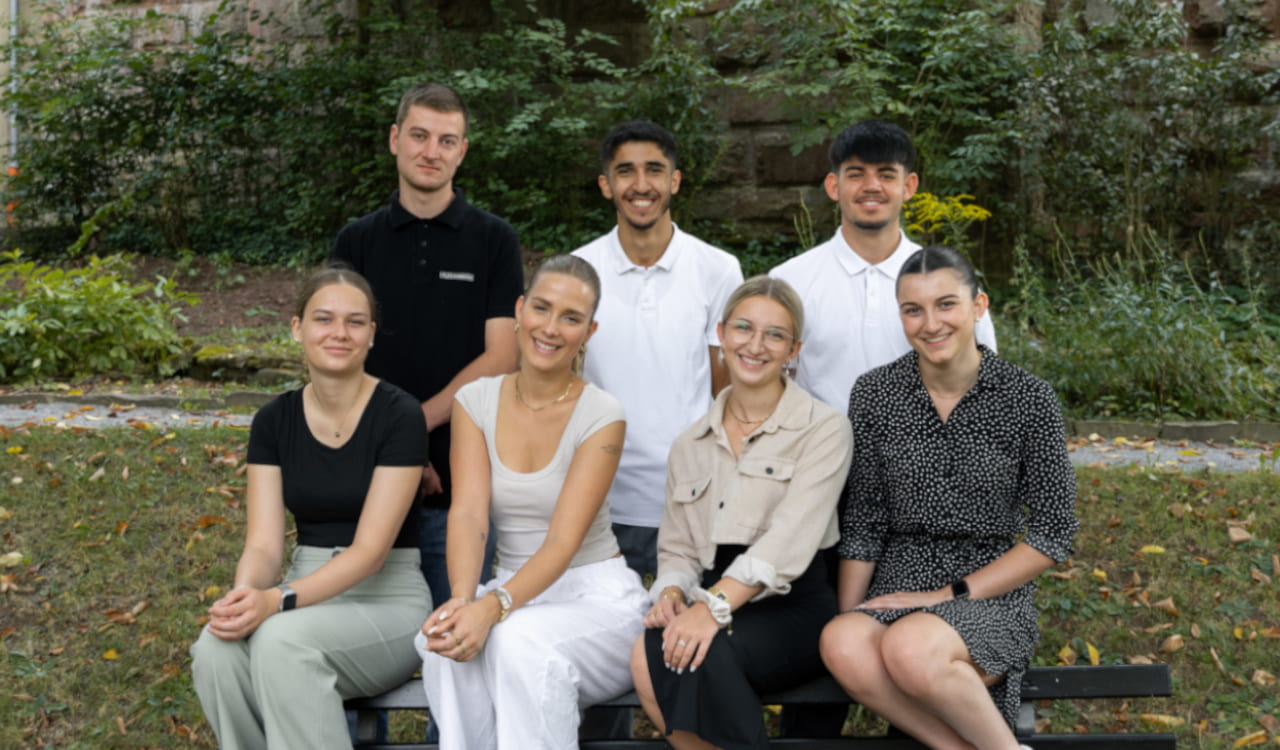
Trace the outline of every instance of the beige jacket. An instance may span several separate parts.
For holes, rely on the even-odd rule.
[[[717,544],[741,544],[750,547],[726,569],[725,575],[749,585],[765,586],[757,598],[790,592],[790,582],[806,570],[817,552],[838,542],[837,507],[851,461],[852,435],[847,416],[811,396],[788,378],[783,396],[773,414],[745,441],[740,458],[734,459],[722,422],[730,387],[720,393],[709,413],[685,430],[676,440],[669,456],[666,503],[658,537],[658,575],[649,593],[655,600],[666,586],[678,586],[687,592],[700,584],[703,571],[713,566]]]

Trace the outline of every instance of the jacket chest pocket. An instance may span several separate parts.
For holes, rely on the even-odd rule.
[[[708,476],[673,483],[670,496],[671,511],[674,515],[679,516],[688,529],[688,535],[695,545],[702,545],[709,539],[710,527],[709,510],[705,502],[712,477]]]
[[[761,532],[767,529],[775,509],[785,497],[795,470],[795,461],[772,456],[748,457],[739,461],[735,501],[736,509],[735,520],[738,525]]]

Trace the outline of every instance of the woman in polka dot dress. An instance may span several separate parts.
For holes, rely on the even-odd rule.
[[[1075,476],[1067,457],[1064,423],[1050,386],[975,343],[974,326],[989,305],[970,264],[952,249],[933,245],[915,253],[903,266],[896,284],[901,320],[914,351],[861,377],[852,389],[849,411],[854,433],[854,456],[841,513],[839,614],[823,631],[820,648],[827,667],[853,698],[932,748],[1015,749],[1019,746],[1010,728],[1018,710],[1021,683],[1038,636],[1034,578],[1071,554],[1077,522],[1074,514]]]

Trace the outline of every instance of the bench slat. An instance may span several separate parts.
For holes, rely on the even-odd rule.
[[[1171,696],[1172,692],[1171,676],[1167,665],[1106,665],[1083,667],[1032,667],[1022,686],[1022,700],[1087,698]],[[832,678],[824,677],[807,684],[761,697],[763,705],[824,704],[848,704],[849,698]],[[420,680],[413,680],[380,696],[350,699],[345,703],[348,709],[425,709],[427,704]],[[638,707],[638,699],[633,691],[598,705],[618,707]]]
[[[1141,735],[1115,734],[1103,734],[1059,735],[1038,735],[1029,740],[1037,750],[1097,750],[1102,747],[1111,750],[1177,750],[1173,734]],[[803,748],[807,750],[922,750],[925,746],[910,738],[894,737],[844,737],[827,739],[773,738],[769,745],[774,748]],[[652,750],[666,745],[663,740],[586,740],[581,743],[582,750]],[[359,746],[364,750],[439,750],[436,744],[369,744]]]

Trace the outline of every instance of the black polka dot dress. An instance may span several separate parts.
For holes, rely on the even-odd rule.
[[[841,557],[876,562],[867,598],[902,591],[929,591],[944,587],[990,563],[1022,540],[1057,562],[1069,557],[1078,523],[1074,513],[1076,481],[1067,455],[1064,424],[1056,398],[1048,384],[983,348],[977,383],[962,397],[944,424],[921,380],[916,352],[862,375],[851,392],[849,412],[854,434],[853,462],[841,509]],[[990,689],[994,701],[1011,726],[1017,714],[1022,678],[1034,653],[1038,631],[1034,581],[998,597],[949,601],[924,609],[939,616],[959,632],[976,664],[989,674],[1007,674],[1007,679]],[[885,625],[915,610],[868,611]]]

